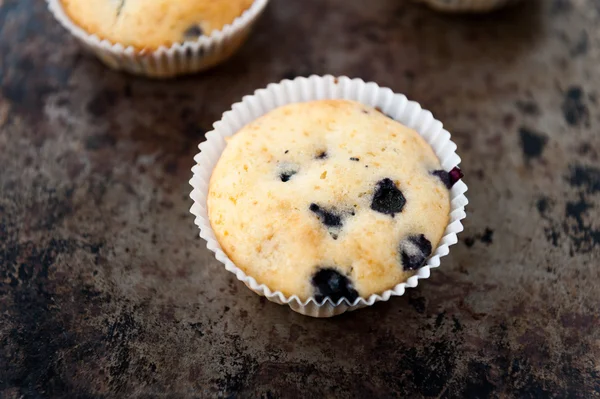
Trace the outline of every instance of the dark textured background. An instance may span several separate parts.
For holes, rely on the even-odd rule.
[[[0,0],[0,397],[264,397],[456,397],[591,398],[600,396],[600,171],[598,157],[600,150],[600,1],[553,0],[535,1],[485,17],[446,17],[398,0],[273,0],[246,46],[231,62],[203,75],[160,83],[112,72],[87,55],[51,17],[41,0]],[[432,111],[454,135],[470,188],[466,230],[432,277],[400,298],[327,321],[307,318],[255,296],[211,257],[188,211],[192,158],[210,125],[240,97],[281,78],[315,73],[361,77],[402,92]]]

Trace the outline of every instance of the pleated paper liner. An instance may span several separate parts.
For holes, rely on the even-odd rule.
[[[231,57],[246,40],[255,22],[262,13],[269,0],[256,0],[243,14],[221,29],[213,32],[209,35],[200,36],[197,40],[176,43],[169,47],[163,46],[154,51],[138,50],[131,46],[126,46],[101,39],[94,34],[90,34],[74,23],[69,17],[65,11],[60,0],[47,0],[49,10],[62,25],[89,50],[93,53],[105,64],[111,68],[128,72],[133,74],[155,78],[167,78],[200,72],[216,65]]]
[[[225,138],[234,134],[251,121],[278,107],[292,103],[323,99],[345,99],[357,101],[366,105],[379,108],[387,115],[418,132],[434,150],[444,170],[451,170],[462,161],[456,153],[457,146],[451,141],[451,135],[430,112],[422,109],[418,103],[408,100],[404,95],[395,93],[388,88],[383,88],[374,83],[367,83],[360,79],[351,79],[347,77],[312,76],[308,78],[298,78],[269,85],[233,105],[231,110],[224,113],[221,120],[214,124],[214,130],[206,134],[206,141],[199,145],[200,152],[194,157],[196,164],[192,169],[193,175],[190,183],[193,188],[191,196],[194,202],[191,211],[200,230],[200,235],[207,243],[207,248],[215,253],[216,259],[223,263],[228,270],[253,291],[278,304],[287,305],[294,311],[313,317],[330,317],[388,300],[392,297],[403,295],[407,287],[416,287],[419,280],[429,278],[431,269],[440,266],[440,259],[449,253],[449,247],[457,242],[457,234],[463,230],[462,220],[466,217],[465,208],[468,202],[465,196],[468,187],[461,179],[453,186],[450,193],[451,203],[450,219],[442,238],[425,265],[406,281],[380,294],[374,294],[366,298],[358,298],[350,304],[344,297],[334,304],[328,297],[320,304],[313,298],[302,301],[295,295],[288,297],[277,291],[273,291],[246,274],[231,261],[223,251],[216,239],[207,214],[207,195],[212,172],[226,145]]]

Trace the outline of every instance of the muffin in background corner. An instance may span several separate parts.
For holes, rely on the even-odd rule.
[[[474,13],[481,12],[479,13],[489,12],[510,4],[515,3],[520,0],[415,0],[426,4],[437,11],[453,13]]]
[[[97,36],[101,39],[120,44],[126,47],[131,46],[138,50],[155,50],[162,46],[169,47],[176,43],[192,40],[196,40],[203,35],[210,35],[213,31],[221,29],[225,25],[231,23],[253,4],[253,0],[117,0],[110,1],[103,0],[61,0],[67,15],[78,25],[88,32]]]
[[[47,0],[51,11],[58,21],[98,56],[104,63],[113,68],[151,77],[169,77],[202,71],[227,59],[243,44],[253,25],[269,0],[61,0]]]

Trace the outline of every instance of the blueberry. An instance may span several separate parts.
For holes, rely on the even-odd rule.
[[[330,211],[326,210],[314,203],[311,203],[309,209],[316,214],[319,219],[325,226],[330,227],[342,227],[342,220],[340,216]]]
[[[443,170],[437,170],[432,172],[433,175],[437,176],[448,189],[451,189],[454,184],[464,176],[460,169],[458,167],[454,167],[449,173]]]
[[[400,213],[406,203],[406,200],[402,193],[391,179],[385,178],[377,183],[371,205],[371,209],[378,212],[390,215],[393,217],[395,213]]]
[[[410,271],[418,269],[422,267],[432,252],[432,246],[430,241],[422,234],[418,235],[413,235],[404,240],[400,244],[400,251],[402,264],[405,271]]]
[[[328,296],[334,303],[345,297],[348,301],[353,302],[358,297],[358,293],[353,287],[350,279],[332,268],[322,268],[315,273],[312,277],[311,282],[314,288],[314,294],[315,298],[318,302],[322,302]]]
[[[328,156],[327,152],[325,151],[321,151],[314,157],[317,159],[326,159]]]
[[[184,37],[186,40],[195,39],[203,35],[203,31],[202,28],[198,25],[194,24],[187,28],[184,33]]]
[[[443,170],[436,170],[432,172],[433,175],[438,177],[447,188],[450,189],[451,187],[449,173]]]
[[[461,170],[457,167],[455,167],[449,172],[450,182],[451,186],[453,186],[456,182],[464,177],[464,175]]]
[[[299,168],[297,165],[289,163],[283,162],[278,165],[278,167],[279,177],[282,182],[288,182],[291,178],[293,176],[297,173]]]
[[[286,182],[290,180],[291,177],[297,173],[296,171],[285,171],[287,172],[282,172],[279,176],[282,182]]]

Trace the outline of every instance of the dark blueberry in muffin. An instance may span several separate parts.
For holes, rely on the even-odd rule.
[[[449,189],[451,188],[450,181],[449,173],[443,170],[437,170],[432,172],[433,175],[438,177],[447,188]]]
[[[410,236],[400,243],[400,251],[402,264],[405,271],[410,271],[418,269],[422,267],[432,252],[432,244],[423,234]]]
[[[203,35],[203,31],[201,27],[200,26],[195,24],[196,25],[192,25],[185,30],[184,34],[184,38],[187,40],[195,39]]]
[[[358,293],[353,287],[349,278],[343,275],[333,268],[324,268],[317,271],[312,277],[311,282],[314,288],[314,295],[317,302],[322,302],[327,296],[334,302],[336,302],[342,298],[345,298],[351,302],[352,302],[358,297]]]
[[[329,156],[328,155],[326,151],[319,151],[315,157],[317,159],[325,159]]]
[[[406,203],[406,200],[402,193],[391,179],[385,178],[377,183],[371,205],[371,209],[375,211],[393,216],[397,213],[400,213]]]
[[[333,212],[327,210],[321,207],[314,203],[311,203],[309,208],[312,212],[316,214],[318,218],[325,226],[330,227],[342,227],[342,221],[341,217]]]
[[[279,177],[282,182],[287,182],[297,173],[299,169],[298,165],[290,163],[284,162],[283,162],[278,165],[278,169]]]
[[[437,176],[448,189],[451,189],[454,184],[464,176],[459,168],[455,167],[449,172],[442,170],[437,170],[431,173],[436,176]]]
[[[449,172],[450,186],[451,184],[451,188],[456,182],[464,177],[464,175],[461,170],[457,167],[455,167]]]
[[[287,172],[283,172],[280,174],[280,178],[282,182],[286,182],[290,180],[290,178],[297,172],[293,171],[289,171]]]

